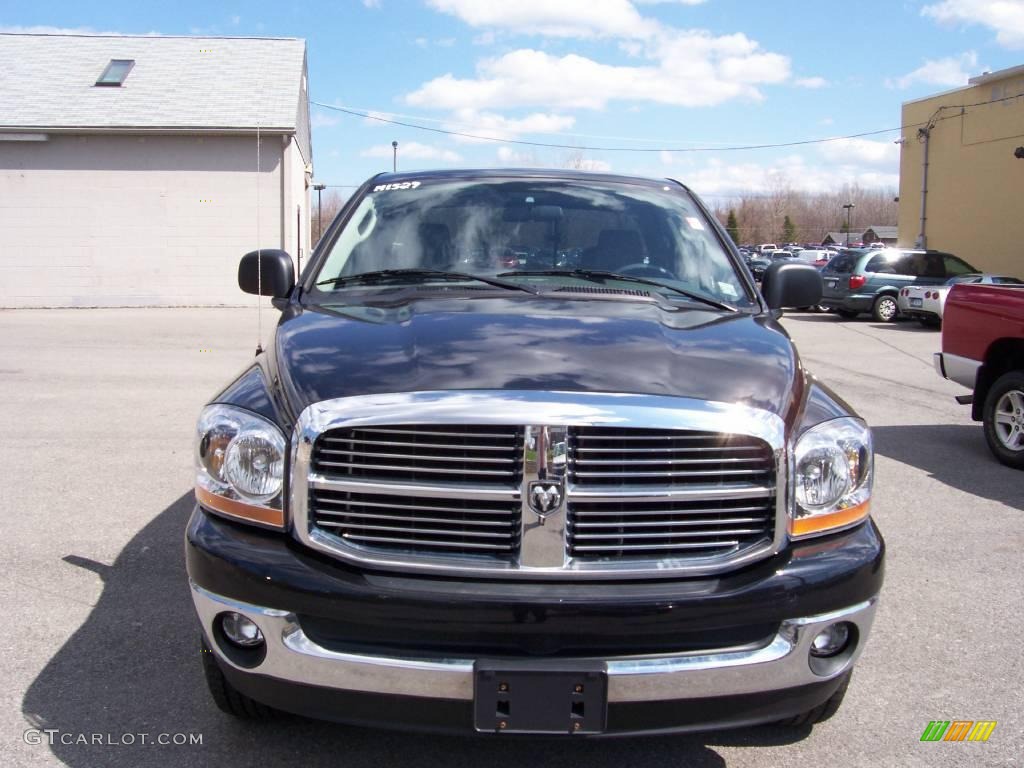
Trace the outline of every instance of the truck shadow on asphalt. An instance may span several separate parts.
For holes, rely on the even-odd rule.
[[[808,737],[811,728],[763,727],[688,736],[579,741],[570,746],[560,740],[497,741],[493,739],[449,737],[356,728],[287,716],[268,723],[240,723],[219,712],[207,695],[201,671],[197,628],[183,564],[183,533],[194,501],[191,492],[184,494],[135,535],[110,566],[70,553],[63,561],[96,573],[104,580],[102,595],[90,614],[31,684],[21,704],[26,728],[53,729],[52,743],[39,744],[67,766],[122,765],[126,766],[287,764],[298,762],[306,768],[397,765],[435,766],[522,766],[564,765],[567,759],[592,766],[655,765],[724,766],[726,761],[710,746],[745,747],[788,745]],[[201,745],[156,745],[159,734],[201,734]]]
[[[872,427],[876,453],[922,470],[941,483],[976,496],[996,501],[1020,510],[1024,510],[1024,497],[1021,492],[1022,473],[1001,464],[993,457],[986,444],[982,425],[978,423],[967,425],[907,425]]]

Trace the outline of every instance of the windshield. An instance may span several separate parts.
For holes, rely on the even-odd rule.
[[[345,278],[385,270],[430,270],[513,280],[543,290],[585,280],[584,276],[536,274],[545,271],[595,270],[642,278],[735,306],[751,306],[753,302],[728,255],[695,203],[678,186],[653,187],[626,183],[507,178],[433,181],[429,179],[377,185],[369,190],[333,243],[314,280],[320,291],[337,292],[365,286],[365,282]],[[430,282],[431,274],[407,274],[408,281]],[[391,285],[402,280],[404,276],[391,274]]]

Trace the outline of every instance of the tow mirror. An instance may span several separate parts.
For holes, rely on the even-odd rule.
[[[762,281],[761,291],[769,309],[780,309],[786,307],[808,307],[819,303],[823,293],[823,281],[819,270],[812,265],[793,260],[785,260],[772,263],[765,271]]]
[[[289,296],[295,284],[294,266],[291,257],[287,252],[277,249],[263,249],[245,254],[241,259],[238,270],[238,283],[241,290],[247,293],[282,298]]]

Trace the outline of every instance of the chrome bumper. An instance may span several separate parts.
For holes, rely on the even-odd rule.
[[[677,700],[773,691],[824,681],[843,673],[855,663],[869,634],[878,597],[828,614],[785,620],[770,643],[759,649],[606,659],[609,702]],[[268,643],[264,660],[254,667],[242,667],[228,659],[213,642],[212,646],[220,663],[247,672],[294,683],[344,690],[456,700],[473,700],[474,660],[465,658],[428,660],[354,654],[332,651],[316,644],[302,631],[294,614],[240,602],[211,593],[192,583],[192,596],[206,636],[213,638],[215,617],[223,611],[237,611],[254,621],[261,629]],[[857,642],[852,652],[825,675],[815,674],[808,664],[810,644],[819,631],[837,620],[855,624]]]

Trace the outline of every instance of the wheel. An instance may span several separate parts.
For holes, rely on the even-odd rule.
[[[898,307],[896,299],[893,296],[885,294],[878,297],[875,301],[872,308],[872,317],[877,322],[891,322],[896,319],[898,312]]]
[[[849,320],[854,319],[860,314],[858,312],[849,310],[838,309],[834,311],[838,317]]]
[[[267,720],[274,716],[275,710],[240,693],[226,678],[215,660],[214,655],[204,639],[201,639],[201,654],[205,678],[210,694],[218,708],[222,711],[237,718],[245,720]]]
[[[778,721],[779,725],[792,727],[817,724],[825,721],[832,717],[839,709],[845,696],[852,674],[852,670],[844,674],[844,678],[840,685],[828,700],[816,707],[808,711],[784,720]]]
[[[992,386],[987,395],[983,409],[983,421],[985,436],[991,451],[1002,464],[1018,469],[1024,469],[1024,371],[1018,370],[1003,374]]]

